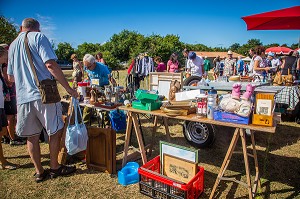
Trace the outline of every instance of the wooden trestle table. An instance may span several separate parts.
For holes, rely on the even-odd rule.
[[[138,114],[149,114],[154,116],[154,125],[152,134],[152,138],[156,132],[157,124],[157,117],[163,117],[164,125],[166,130],[167,140],[170,140],[170,135],[168,127],[167,119],[172,118],[181,120],[185,120],[204,123],[222,126],[233,127],[235,128],[230,144],[224,159],[220,170],[214,185],[211,193],[210,198],[213,198],[215,192],[221,180],[231,181],[236,182],[246,187],[248,191],[249,198],[254,198],[257,188],[260,187],[260,177],[254,136],[254,132],[257,131],[271,133],[275,133],[276,126],[272,127],[259,126],[250,124],[248,125],[238,124],[226,122],[217,121],[205,118],[198,118],[196,114],[192,114],[185,116],[180,116],[172,117],[167,115],[160,110],[148,111],[135,109],[131,107],[122,106],[118,108],[127,112],[127,124],[124,147],[122,166],[125,166],[128,156],[128,152],[132,126],[134,127],[139,147],[139,152],[141,155],[143,164],[147,163],[146,153],[141,131],[139,127],[138,118]],[[224,174],[230,162],[233,153],[237,143],[239,136],[241,138],[243,153],[246,174],[247,182],[239,181],[233,178],[224,177]],[[252,186],[250,175],[248,156],[254,158],[255,170],[255,179]],[[252,154],[248,153],[246,143],[245,133],[246,128],[250,130],[252,149]]]

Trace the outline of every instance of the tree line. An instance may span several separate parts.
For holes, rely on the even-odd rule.
[[[164,62],[168,61],[170,55],[174,52],[178,53],[181,65],[183,66],[184,60],[181,53],[184,48],[195,51],[201,51],[222,52],[230,50],[243,55],[247,57],[249,49],[258,45],[263,45],[263,43],[258,39],[251,39],[245,44],[233,43],[229,48],[217,47],[209,47],[202,44],[189,44],[180,41],[180,37],[178,35],[170,34],[164,36],[153,34],[149,36],[145,36],[135,31],[124,30],[119,33],[113,35],[105,44],[95,43],[89,43],[85,42],[77,46],[77,49],[72,47],[70,43],[64,42],[59,43],[56,45],[52,40],[52,44],[58,59],[71,61],[70,57],[73,53],[77,54],[80,60],[87,53],[95,55],[98,52],[102,52],[104,58],[108,66],[114,69],[120,69],[124,64],[128,63],[138,55],[141,53],[147,52],[150,57],[160,56]],[[18,34],[17,28],[3,16],[0,16],[0,43],[5,43],[10,44]],[[264,45],[267,48],[273,46],[281,46],[277,43],[271,43],[273,44]],[[282,45],[293,49],[297,48],[297,44],[292,44],[290,47],[285,44]]]

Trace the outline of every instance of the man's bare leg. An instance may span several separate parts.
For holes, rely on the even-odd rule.
[[[37,174],[41,174],[45,171],[44,170],[41,163],[41,156],[39,140],[40,135],[35,135],[35,136],[27,138],[27,146],[29,154],[33,163],[35,167],[36,171]]]

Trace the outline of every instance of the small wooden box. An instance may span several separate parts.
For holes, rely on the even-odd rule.
[[[266,126],[273,126],[274,124],[274,110],[275,102],[274,98],[275,94],[273,93],[257,93],[256,96],[255,107],[252,119],[252,124]],[[258,103],[260,99],[263,100],[269,100],[271,101],[270,106],[270,115],[263,114],[259,114],[257,111],[258,107]]]

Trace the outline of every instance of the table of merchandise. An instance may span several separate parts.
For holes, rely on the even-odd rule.
[[[157,117],[162,117],[165,125],[167,138],[170,139],[169,129],[168,128],[167,119],[170,118],[199,122],[217,125],[230,127],[234,127],[235,129],[232,139],[224,159],[220,170],[211,193],[210,198],[212,198],[221,180],[234,181],[248,188],[248,192],[249,198],[254,198],[257,188],[260,187],[260,180],[258,163],[254,135],[254,131],[258,131],[270,133],[275,133],[276,126],[272,127],[260,126],[250,124],[248,125],[238,124],[218,121],[212,120],[205,118],[198,118],[196,114],[192,114],[184,116],[180,116],[172,117],[167,115],[160,110],[148,111],[135,109],[131,107],[122,106],[118,108],[127,112],[127,124],[124,147],[123,158],[122,166],[125,166],[128,158],[128,152],[131,133],[132,126],[134,127],[139,147],[139,152],[141,155],[143,164],[147,163],[146,153],[144,144],[142,140],[142,135],[139,127],[138,120],[138,114],[149,114],[154,116],[154,128],[152,132],[152,139],[156,132],[157,124]],[[230,162],[233,153],[237,143],[239,137],[241,138],[246,175],[247,181],[246,183],[232,178],[224,177],[223,176]],[[255,179],[252,187],[249,165],[248,156],[253,157],[255,166]],[[252,148],[253,154],[247,153],[245,129],[249,129],[250,131]]]
[[[101,107],[93,105],[93,104],[82,102],[80,102],[79,105],[83,107],[87,107],[92,109],[92,110],[96,112],[98,121],[98,127],[102,126],[103,128],[104,126],[104,118],[102,114],[103,111],[108,111],[108,112],[110,111],[117,110],[118,106],[111,107],[107,106],[101,106]],[[61,102],[70,104],[70,101],[65,99],[61,99]],[[100,120],[101,118],[101,126],[100,123],[99,118]]]

